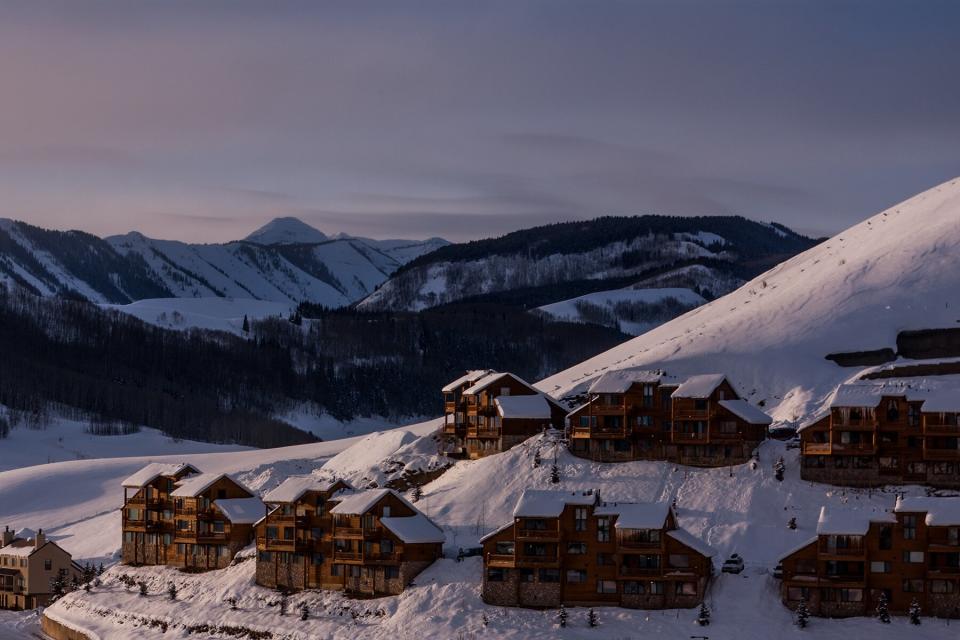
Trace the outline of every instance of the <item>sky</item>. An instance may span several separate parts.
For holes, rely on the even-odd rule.
[[[276,216],[296,216],[324,231],[381,238],[442,236],[454,241],[496,235],[537,224],[607,215],[661,214],[684,215],[740,214],[760,221],[776,221],[811,235],[829,235],[931,186],[960,175],[960,1],[727,1],[502,0],[376,1],[195,0],[58,2],[5,0],[0,9],[0,215],[51,228],[78,228],[103,236],[137,229],[149,236],[199,242],[236,240]]]

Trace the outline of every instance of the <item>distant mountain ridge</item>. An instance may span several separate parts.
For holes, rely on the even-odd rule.
[[[444,240],[375,240],[342,236],[332,238],[294,218],[278,218],[249,235],[247,239],[219,244],[194,244],[149,238],[137,232],[102,238],[80,231],[52,231],[14,220],[0,219],[0,282],[13,282],[39,295],[73,297],[100,303],[123,304],[142,299],[177,297],[236,297],[295,304],[306,301],[331,307],[343,307],[369,294],[405,263],[449,243]]]

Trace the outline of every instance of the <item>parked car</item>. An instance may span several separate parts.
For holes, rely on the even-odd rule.
[[[801,445],[801,441],[799,436],[794,436],[786,441],[786,449],[799,449]]]
[[[739,554],[734,553],[723,563],[721,571],[724,573],[729,573],[738,574],[742,572],[744,568],[744,562],[742,558]]]
[[[776,579],[783,579],[783,568],[782,563],[778,563],[773,571],[773,577]]]

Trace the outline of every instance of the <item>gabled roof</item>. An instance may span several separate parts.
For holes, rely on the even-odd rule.
[[[478,393],[505,377],[511,377],[530,389],[537,392],[533,386],[518,376],[508,372],[491,372],[479,379],[470,387],[463,391],[463,395],[470,395]]]
[[[750,424],[768,425],[772,423],[772,418],[760,409],[751,404],[747,401],[742,399],[724,400],[719,401],[720,406],[726,409],[746,422]]]
[[[929,526],[960,526],[960,497],[905,497],[898,498],[895,508],[895,513],[926,513],[925,523]]]
[[[123,481],[121,486],[133,488],[141,488],[151,483],[159,477],[175,477],[185,470],[191,473],[195,474],[200,472],[194,466],[187,463],[158,463],[154,462],[147,465]]]
[[[821,507],[821,512],[818,521],[817,531],[818,535],[866,535],[872,522],[896,522],[894,517],[890,512],[842,507],[838,507],[825,505]]]
[[[351,488],[350,484],[345,481],[322,479],[312,476],[290,476],[279,485],[263,496],[263,501],[267,503],[292,503],[297,501],[305,494],[310,491],[323,492],[330,491],[338,482],[342,482],[347,488]]]
[[[440,543],[445,542],[446,536],[440,528],[421,512],[417,511],[413,516],[399,517],[380,517],[381,524],[405,543],[413,544]]]
[[[783,554],[780,558],[782,560],[804,549],[810,545],[817,543],[819,537],[815,536],[792,548]]]
[[[667,376],[662,370],[650,370],[635,368],[629,368],[619,370],[607,371],[594,380],[588,389],[588,393],[625,393],[634,383],[659,383]]]
[[[560,517],[566,505],[594,505],[597,499],[597,495],[592,493],[555,491],[556,490],[525,489],[520,497],[513,511],[514,517],[542,517],[547,518]]]
[[[708,558],[712,558],[715,554],[715,550],[706,543],[683,529],[676,529],[667,532],[667,535],[676,540],[685,546]]]
[[[201,474],[189,477],[179,482],[177,488],[170,495],[174,497],[197,497],[216,482],[223,478],[227,478],[235,484],[246,491],[252,496],[254,493],[242,484],[227,474],[223,473],[219,474],[213,473],[201,473]]]
[[[334,514],[353,515],[361,515],[367,512],[383,498],[388,495],[393,495],[415,511],[419,511],[396,491],[382,488],[383,489],[373,489],[348,493],[338,493],[338,498],[341,501],[329,511]]]
[[[714,374],[705,374],[692,376],[682,383],[672,394],[672,398],[695,398],[697,399],[708,398],[726,379],[724,374],[716,373]]]
[[[605,503],[597,507],[594,511],[595,515],[617,515],[615,526],[618,529],[662,529],[672,508],[669,502],[657,502],[655,503]]]
[[[253,524],[265,516],[265,506],[259,497],[250,497],[248,498],[220,499],[213,501],[216,506],[227,518],[231,523],[238,524]]]
[[[472,384],[484,376],[493,372],[487,368],[486,370],[475,370],[467,371],[465,375],[460,377],[444,386],[441,391],[444,393],[448,393],[454,391],[461,386],[468,383]]]
[[[593,398],[579,405],[566,414],[566,417],[569,418],[580,411],[588,406],[596,400]]]
[[[479,542],[482,543],[487,540],[496,535],[514,526],[514,522],[510,521],[496,529],[486,534],[479,539]]]
[[[891,396],[904,395],[903,392],[899,394],[881,385],[848,383],[840,385],[836,390],[830,404],[830,408],[843,408],[854,407],[875,408],[879,406],[883,396]]]
[[[545,394],[535,394],[533,395],[521,395],[499,396],[493,400],[501,418],[528,419],[549,419],[552,415],[552,407]]]

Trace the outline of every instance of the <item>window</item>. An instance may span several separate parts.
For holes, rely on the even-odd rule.
[[[637,427],[650,427],[654,425],[653,421],[653,417],[648,415],[637,416]]]
[[[560,583],[560,569],[540,569],[539,576],[539,581],[542,583]]]
[[[923,580],[910,579],[908,580],[903,580],[902,586],[902,590],[907,593],[922,593],[924,590],[924,584]]]
[[[613,594],[617,593],[617,585],[616,581],[612,580],[597,580],[597,593],[602,594]]]
[[[903,539],[916,539],[916,526],[917,520],[915,515],[905,515],[903,519]]]
[[[162,539],[162,541],[164,545],[168,545],[172,544],[172,534],[163,534]]]
[[[495,547],[497,555],[514,555],[515,551],[515,543],[512,541],[506,541],[502,542],[497,542]]]
[[[677,568],[689,568],[689,556],[685,554],[670,554],[668,560],[670,567]]]
[[[728,434],[728,435],[737,433],[737,423],[734,421],[722,421],[719,425],[720,433],[723,434]]]
[[[654,403],[654,386],[648,384],[643,386],[643,405],[646,407],[652,407]]]
[[[384,506],[382,510],[382,516],[380,517],[390,517],[391,515],[391,507],[389,506]]]
[[[677,582],[675,585],[675,595],[694,596],[697,594],[697,586],[695,582]]]
[[[361,571],[364,567],[356,565],[348,565],[347,568],[349,577],[361,577]]]
[[[621,530],[622,542],[630,544],[659,544],[661,539],[660,530],[652,529],[628,529]]]
[[[597,553],[596,560],[598,566],[611,566],[615,564],[614,558],[610,554],[604,553]]]
[[[226,494],[226,490],[224,489],[218,489],[217,492],[217,499],[226,499],[227,495]]]
[[[623,594],[628,595],[642,595],[646,592],[644,583],[636,581],[627,581],[623,583]]]
[[[502,568],[488,568],[487,571],[486,578],[488,582],[504,582],[507,574],[507,570]]]
[[[269,539],[278,539],[278,527],[272,526],[267,526],[266,529],[266,537]]]
[[[264,562],[268,563],[272,562],[272,553],[269,551],[260,551],[258,554],[258,562]]]
[[[924,552],[920,551],[903,551],[903,562],[907,563],[922,564],[924,561]]]
[[[521,568],[518,572],[520,582],[525,582],[530,583],[534,582],[535,577],[535,573],[533,569],[527,568]]]
[[[362,528],[369,529],[373,529],[376,525],[375,521],[375,517],[371,514],[367,514],[363,516]]]
[[[384,554],[392,554],[394,551],[394,545],[392,540],[386,539],[382,539],[380,542],[380,552]]]
[[[523,529],[528,530],[546,531],[547,525],[546,520],[542,519],[532,518],[526,518],[523,523],[524,524]]]
[[[128,508],[128,520],[141,520],[141,510],[134,508]]]
[[[695,410],[699,411],[703,411],[707,409],[707,403],[706,399],[695,399],[694,403],[695,407]]]
[[[49,560],[44,560],[44,570],[47,571],[51,571],[52,569],[52,560],[47,559]]]
[[[892,564],[887,561],[871,561],[870,566],[870,571],[873,573],[890,573],[892,569]]]
[[[582,555],[587,553],[587,545],[582,542],[572,542],[567,544],[567,553],[574,555]]]
[[[222,521],[215,521],[213,524],[213,533],[224,533],[225,529],[225,523]]]
[[[400,576],[399,567],[395,566],[385,566],[384,569],[384,579],[399,579]]]
[[[598,518],[597,523],[597,542],[610,542],[610,523],[609,518],[603,518]]]
[[[862,602],[863,598],[863,589],[839,589],[839,598],[841,602]]]
[[[586,508],[579,507],[575,509],[575,531],[586,531],[587,527],[587,514],[588,512]]]
[[[947,580],[932,580],[930,583],[930,592],[940,594],[952,594],[957,592],[957,585],[955,581]]]
[[[567,583],[582,583],[586,582],[587,578],[587,574],[585,570],[568,570],[566,573],[566,579]]]
[[[893,529],[890,525],[885,525],[880,528],[879,535],[879,548],[882,550],[888,550],[892,549],[893,539]]]
[[[341,567],[344,565],[336,564],[332,564],[330,570],[332,576],[337,577],[342,575],[342,571]],[[496,571],[492,569],[488,571]]]
[[[907,474],[922,475],[926,473],[926,466],[924,462],[911,462],[907,464]]]
[[[648,591],[650,595],[664,595],[664,582],[654,581],[649,583],[649,591]]]
[[[789,587],[787,590],[787,599],[791,601],[809,600],[809,588],[803,587]]]
[[[954,475],[955,469],[953,462],[934,462],[932,468],[932,472],[937,475]]]
[[[948,544],[954,546],[960,545],[960,527],[949,527],[947,531]]]
[[[127,542],[134,542],[134,534],[131,532],[124,532],[124,541]]]

